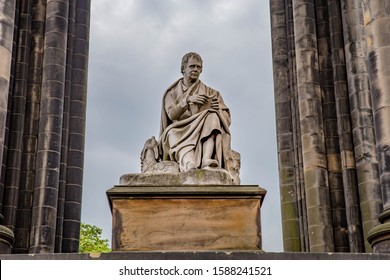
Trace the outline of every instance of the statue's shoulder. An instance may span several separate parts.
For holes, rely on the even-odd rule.
[[[202,88],[203,86],[208,93],[209,91],[209,95],[215,95],[220,96],[220,92],[217,90],[207,85],[200,81]]]
[[[166,90],[164,95],[169,92],[175,90],[177,86],[178,86],[182,79],[183,78],[181,78],[177,80],[166,89],[168,90]]]

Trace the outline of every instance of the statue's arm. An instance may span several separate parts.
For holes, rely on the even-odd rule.
[[[230,113],[229,109],[222,109],[222,113],[228,125],[229,127],[231,123],[231,121]]]
[[[165,97],[164,104],[165,109],[170,120],[174,121],[178,120],[183,113],[188,109],[188,104],[186,98],[186,96],[184,96],[177,102],[170,92],[169,94],[169,91]]]
[[[221,111],[224,118],[227,124],[230,126],[231,122],[230,110],[229,109],[225,104],[221,95],[218,91],[217,94],[220,106],[220,111]]]

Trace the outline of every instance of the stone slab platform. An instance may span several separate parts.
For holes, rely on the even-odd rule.
[[[197,186],[220,185],[232,185],[232,178],[226,170],[220,169],[207,170],[205,169],[197,169],[184,172],[168,173],[135,173],[125,174],[120,177],[119,185],[125,185],[134,187],[135,186]]]
[[[258,186],[245,186],[241,185],[219,186],[212,185],[208,186],[148,186],[139,187],[119,185],[107,191],[113,218],[112,245],[112,251],[188,251],[223,250],[261,250],[261,237],[260,208],[265,195],[266,191]]]
[[[187,252],[183,251],[177,252],[172,251],[166,252],[119,252],[82,254],[72,253],[44,254],[0,254],[0,260],[390,260],[390,254],[378,253],[380,254],[366,253],[298,253],[300,252],[293,253],[253,251],[209,251]]]

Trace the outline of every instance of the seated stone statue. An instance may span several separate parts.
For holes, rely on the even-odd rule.
[[[182,59],[181,70],[183,77],[176,81],[168,88],[163,97],[162,104],[161,123],[159,140],[157,142],[153,137],[147,141],[141,155],[143,173],[157,168],[149,167],[154,165],[163,166],[162,162],[174,162],[178,164],[180,172],[184,172],[198,169],[217,170],[225,170],[231,175],[233,184],[240,184],[238,178],[240,155],[236,152],[232,151],[230,145],[231,140],[229,128],[231,121],[229,108],[225,104],[219,92],[203,84],[199,79],[202,69],[202,58],[196,53],[186,53]],[[159,159],[156,155],[156,146],[158,145]]]

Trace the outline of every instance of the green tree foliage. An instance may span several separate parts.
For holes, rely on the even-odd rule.
[[[110,252],[110,248],[108,243],[108,239],[102,239],[101,235],[103,230],[96,226],[87,224],[85,223],[81,223],[80,234],[80,242],[79,251],[80,253],[101,252]]]

